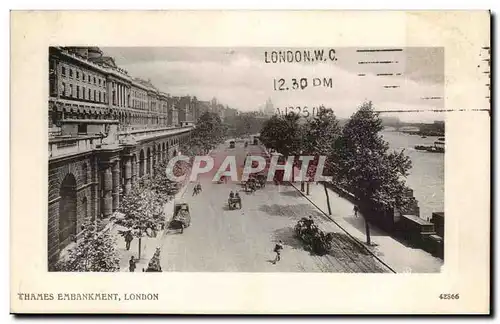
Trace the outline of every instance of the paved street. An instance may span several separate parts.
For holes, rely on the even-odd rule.
[[[164,236],[162,243],[162,271],[178,271],[217,272],[221,271],[262,272],[387,272],[386,267],[360,247],[327,219],[292,186],[278,186],[268,182],[265,188],[250,194],[245,193],[237,182],[224,184],[211,183],[212,173],[201,178],[203,192],[197,196],[192,196],[192,183],[183,197],[190,205],[192,224],[181,235],[171,231]],[[322,227],[335,232],[334,246],[329,256],[315,256],[304,250],[301,242],[294,237],[293,227],[300,218],[309,215],[313,216],[316,222]],[[226,155],[237,155],[237,165],[241,167],[247,152],[256,153],[262,151],[259,146],[250,145],[245,149],[242,142],[236,142],[236,149],[230,149],[227,143],[218,147],[212,154],[218,166]],[[231,190],[240,192],[243,206],[241,210],[228,210],[227,199]],[[285,246],[282,255],[282,260],[275,265],[271,262],[274,258],[273,247],[278,240],[283,240]]]

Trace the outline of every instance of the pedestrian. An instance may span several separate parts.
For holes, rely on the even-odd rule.
[[[126,250],[129,250],[130,248],[131,241],[133,240],[133,235],[132,235],[130,230],[125,234]]]
[[[281,250],[283,250],[283,243],[281,239],[275,246],[274,249],[275,254],[276,252],[276,256],[273,262],[275,264],[279,261],[281,260]]]
[[[353,209],[355,217],[359,217],[358,216],[359,207],[356,205],[355,204]]]
[[[129,270],[130,272],[134,272],[136,267],[136,263],[139,261],[135,259],[132,255],[129,261]]]

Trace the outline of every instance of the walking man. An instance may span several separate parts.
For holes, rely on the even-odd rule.
[[[125,234],[126,250],[129,250],[130,248],[131,241],[133,240],[133,235],[132,235],[130,230]]]
[[[274,259],[273,264],[275,264],[279,261],[281,260],[281,250],[283,250],[283,243],[281,239],[275,246],[274,251],[276,254],[275,261]]]
[[[139,261],[135,259],[132,255],[129,261],[129,270],[130,272],[134,272],[136,267],[136,263]]]
[[[359,216],[358,215],[359,207],[356,205],[355,204],[353,209],[355,217]]]

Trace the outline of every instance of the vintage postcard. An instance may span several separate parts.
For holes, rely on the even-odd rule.
[[[11,246],[11,313],[282,314],[489,314],[490,305],[490,13],[486,11],[405,12],[401,11],[259,11],[41,12],[11,12],[11,168],[12,182]]]

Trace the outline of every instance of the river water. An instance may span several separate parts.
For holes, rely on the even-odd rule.
[[[410,135],[393,131],[384,130],[381,134],[389,144],[391,149],[396,149],[398,150],[405,149],[405,154],[409,156],[412,162],[412,168],[407,179],[407,184],[414,192],[414,196],[418,201],[420,209],[420,218],[427,219],[432,216],[432,212],[444,211],[444,153],[429,153],[425,151],[418,151],[414,149],[414,145],[432,145],[439,137],[432,137],[422,138],[417,135]]]

